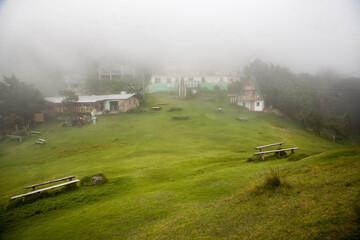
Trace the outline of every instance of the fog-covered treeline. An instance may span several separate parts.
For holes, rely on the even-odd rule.
[[[44,100],[42,95],[39,90],[34,87],[19,80],[15,76],[9,77],[4,76],[2,82],[0,79],[0,130],[15,130],[14,127],[15,126],[19,127],[27,125],[34,117],[34,113],[43,111],[44,107]]]
[[[304,74],[295,74],[287,68],[269,63],[259,60],[255,60],[244,68],[244,74],[255,77],[264,96],[267,106],[272,106],[278,109],[291,118],[298,121],[306,127],[320,133],[321,129],[330,129],[337,135],[339,139],[350,136],[352,128],[359,132],[360,130],[360,111],[359,107],[360,97],[360,79],[354,78],[342,78],[332,71],[328,70],[316,75]]]

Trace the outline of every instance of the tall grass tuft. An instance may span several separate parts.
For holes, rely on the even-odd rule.
[[[278,169],[274,169],[270,168],[270,171],[267,172],[263,174],[264,178],[264,181],[260,184],[255,185],[255,187],[254,192],[258,194],[265,193],[263,192],[270,191],[281,190],[285,189],[289,187],[289,185],[281,176]]]

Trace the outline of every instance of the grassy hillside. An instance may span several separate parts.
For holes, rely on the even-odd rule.
[[[323,239],[356,238],[360,187],[360,150],[352,146],[336,145],[300,128],[297,124],[268,113],[250,113],[233,106],[223,105],[223,113],[215,111],[219,103],[200,100],[179,101],[162,95],[153,95],[148,98],[143,112],[104,116],[100,117],[96,127],[89,124],[81,128],[63,127],[57,122],[45,124],[36,128],[48,142],[45,146],[34,145],[35,136],[29,137],[22,143],[2,141],[0,145],[0,202],[3,207],[1,226],[3,239]],[[74,174],[78,179],[101,171],[110,181],[102,186],[88,186],[69,191],[60,191],[57,195],[5,210],[11,196],[24,193],[24,186]],[[247,158],[253,155],[255,146],[284,140],[287,146],[301,147],[295,154],[307,153],[309,157],[296,161],[277,159],[260,162],[248,162]],[[280,173],[282,185],[273,189],[262,185],[270,168]],[[147,110],[159,102],[169,102],[159,111]],[[190,120],[172,120],[173,115],[190,115]],[[183,112],[167,112],[170,106],[183,107]],[[236,121],[237,117],[244,118],[248,121]]]

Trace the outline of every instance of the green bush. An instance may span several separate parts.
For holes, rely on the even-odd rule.
[[[278,170],[270,169],[270,171],[264,174],[264,182],[262,185],[263,188],[268,189],[275,189],[281,186],[282,184],[280,175]]]
[[[259,194],[268,191],[272,191],[289,187],[289,184],[285,182],[285,180],[281,177],[278,169],[274,169],[270,168],[270,171],[263,174],[264,178],[264,180],[261,184],[255,185],[254,193]]]

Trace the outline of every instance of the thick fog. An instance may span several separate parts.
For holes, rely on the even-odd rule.
[[[334,69],[346,76],[360,76],[360,1],[356,0],[299,1],[259,0],[239,1],[221,0],[130,0],[126,1],[110,0],[9,0],[0,2],[0,74],[15,75],[22,80],[30,82],[44,81],[51,82],[53,76],[65,74],[82,74],[102,63],[117,63],[126,62],[134,64],[176,69],[210,69],[236,72],[256,58],[286,66],[297,72],[315,73],[324,67]]]

